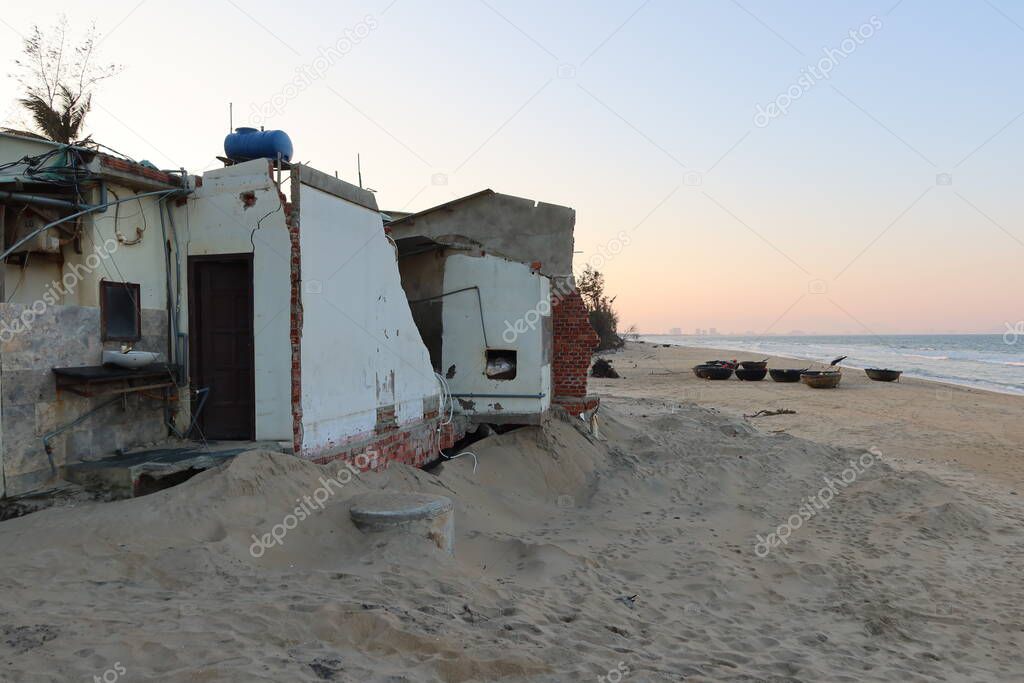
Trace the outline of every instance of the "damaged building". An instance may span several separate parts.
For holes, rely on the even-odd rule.
[[[4,134],[0,136],[0,222],[3,226],[4,275],[0,308],[0,496],[20,496],[63,478],[88,483],[100,467],[119,469],[119,495],[145,494],[161,476],[170,483],[251,447],[272,448],[322,463],[366,452],[371,469],[396,461],[418,466],[433,460],[481,424],[532,424],[557,404],[575,414],[595,410],[596,400],[586,395],[586,372],[596,339],[572,280],[573,210],[486,191],[402,218],[380,213],[373,193],[280,155],[225,159],[225,166],[199,175],[164,171],[92,148],[61,145],[28,136]]]
[[[414,317],[436,370],[443,373],[463,412],[475,422],[535,424],[555,404],[577,414],[594,409],[598,402],[586,393],[586,373],[598,338],[589,324],[588,313],[574,285],[572,270],[575,212],[570,208],[497,193],[489,189],[416,213],[393,216],[386,228],[398,246],[400,272]]]

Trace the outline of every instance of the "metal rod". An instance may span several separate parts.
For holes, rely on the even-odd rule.
[[[492,393],[451,393],[451,397],[463,397],[496,398],[514,398],[537,399],[545,398],[546,394],[542,392],[537,394],[514,394]]]
[[[90,416],[103,408],[121,400],[122,396],[118,396],[94,407],[71,422],[44,435],[42,439],[45,451],[50,467],[52,474],[56,474],[56,469],[52,455],[52,447],[49,442],[58,435],[82,422]]]
[[[413,305],[443,298],[448,296],[467,291],[475,290],[477,298],[480,315],[481,328],[485,347],[490,348],[485,328],[481,294],[478,286],[471,286],[443,293],[435,296],[409,301],[409,305]]]

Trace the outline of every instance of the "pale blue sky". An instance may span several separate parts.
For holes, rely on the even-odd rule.
[[[57,9],[77,23],[93,18],[105,34],[104,55],[128,67],[100,90],[88,128],[95,138],[136,158],[197,171],[213,166],[227,128],[227,104],[235,102],[236,125],[246,124],[254,105],[271,101],[302,67],[312,66],[319,50],[356,35],[343,56],[264,123],[291,133],[298,158],[354,182],[356,153],[362,153],[365,181],[385,208],[419,209],[486,187],[576,208],[578,265],[594,260],[620,230],[631,235],[630,245],[601,264],[625,322],[650,331],[714,326],[721,330],[849,332],[1003,332],[1005,323],[1024,319],[1024,232],[1018,183],[1024,142],[1024,97],[1019,76],[1024,65],[1024,3],[997,0],[846,2],[669,1],[547,2],[496,0],[346,2],[187,0],[175,4],[113,0],[105,3],[49,2],[44,13],[24,2],[4,8],[0,60],[9,65],[18,51],[17,37],[34,23],[51,24]],[[796,83],[830,48],[841,49],[850,31],[873,23],[872,34],[836,60],[829,79],[814,79],[783,115],[759,128],[754,114]],[[4,82],[0,107],[14,100],[13,83]],[[952,184],[935,182],[947,172]]]

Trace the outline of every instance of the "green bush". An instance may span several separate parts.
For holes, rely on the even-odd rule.
[[[624,338],[618,334],[618,316],[613,307],[615,297],[608,297],[604,290],[605,285],[603,274],[588,265],[576,280],[577,288],[589,312],[589,322],[599,337],[599,343],[596,352],[621,348],[624,344]]]

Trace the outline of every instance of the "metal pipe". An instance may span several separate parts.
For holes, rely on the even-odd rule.
[[[543,398],[547,395],[544,392],[536,394],[514,394],[492,393],[451,393],[450,396],[455,397],[480,398],[512,398],[535,399],[539,399]]]
[[[443,293],[435,296],[414,300],[408,302],[410,306],[415,304],[422,303],[434,300],[438,300],[445,297],[466,291],[475,290],[478,302],[480,317],[481,328],[485,347],[490,348],[485,328],[481,294],[478,286],[471,286]]]
[[[175,263],[175,310],[174,308],[176,334],[180,334],[181,325],[182,295],[182,279],[181,256],[181,248],[177,233],[177,228],[174,219],[170,204],[165,198],[163,201],[166,211],[173,239]]]
[[[20,193],[8,191],[0,191],[0,200],[7,200],[19,203],[34,204],[58,208],[71,209],[79,209],[90,206],[71,201],[31,194]]]
[[[175,355],[176,333],[176,317],[173,307],[173,295],[171,269],[171,249],[167,234],[164,212],[165,197],[162,197],[157,203],[162,239],[165,255],[165,269],[166,305],[168,320],[167,342],[169,359],[172,364],[176,361]]]

